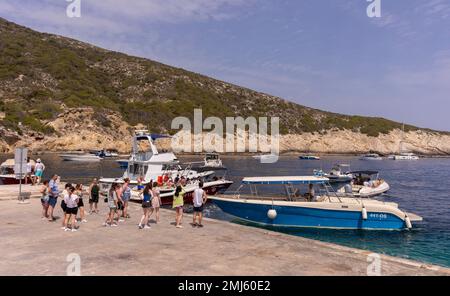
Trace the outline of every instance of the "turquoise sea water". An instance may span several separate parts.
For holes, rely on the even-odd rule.
[[[362,231],[340,230],[310,229],[285,229],[281,231],[290,234],[372,251],[376,252],[450,267],[450,159],[422,159],[418,161],[360,161],[357,157],[331,156],[323,157],[322,161],[305,161],[293,156],[281,157],[277,164],[262,164],[250,157],[224,157],[223,160],[228,169],[227,177],[236,182],[229,190],[231,192],[237,188],[243,177],[248,176],[293,175],[311,175],[313,170],[322,168],[327,172],[335,163],[349,163],[352,170],[367,169],[380,171],[380,176],[385,179],[391,186],[390,192],[379,199],[398,203],[401,209],[421,215],[425,220],[412,231]],[[55,172],[61,175],[64,181],[88,183],[93,177],[103,176],[108,177],[117,177],[121,175],[122,171],[115,162],[111,160],[88,164],[67,162],[61,162],[57,155],[48,154],[40,156],[48,167],[44,176],[49,176]],[[222,219],[238,222],[213,205],[209,205],[205,214],[213,218]],[[183,161],[191,161],[200,159],[189,157],[179,157]],[[0,156],[0,162],[8,156]]]

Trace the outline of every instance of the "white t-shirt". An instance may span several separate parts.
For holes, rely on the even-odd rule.
[[[201,207],[203,204],[203,198],[204,190],[200,188],[198,188],[194,190],[193,199],[193,203],[194,207]]]
[[[69,195],[67,192],[64,196],[64,200],[68,208],[76,208],[78,206],[78,202],[79,196],[75,195],[77,194],[73,194]]]
[[[35,167],[35,171],[43,171],[44,169],[44,165],[41,163],[36,163]]]

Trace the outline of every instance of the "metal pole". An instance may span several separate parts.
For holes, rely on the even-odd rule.
[[[19,185],[19,202],[23,202],[22,197],[22,178],[23,172],[22,168],[23,164],[23,149],[20,149],[20,168]]]

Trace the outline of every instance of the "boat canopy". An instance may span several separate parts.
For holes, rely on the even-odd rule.
[[[285,176],[279,177],[275,176],[273,177],[248,177],[243,179],[242,182],[244,184],[294,184],[292,185],[301,184],[326,184],[329,180],[328,178],[316,176]]]
[[[379,173],[378,171],[363,170],[361,171],[353,171],[349,173],[352,174],[360,174],[371,175],[375,175]]]

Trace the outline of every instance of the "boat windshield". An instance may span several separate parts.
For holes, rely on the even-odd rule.
[[[148,166],[136,163],[132,164],[130,163],[126,172],[126,177],[130,178],[131,180],[135,180],[139,177],[141,176],[145,176],[147,172],[148,168]]]

